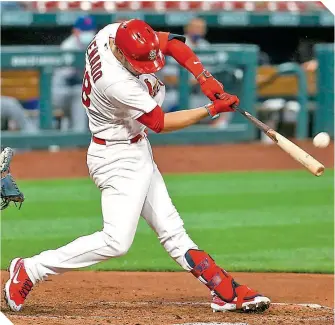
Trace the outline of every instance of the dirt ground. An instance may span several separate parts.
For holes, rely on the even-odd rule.
[[[210,299],[208,290],[191,275],[186,273],[120,272],[87,272],[71,272],[51,279],[35,287],[30,295],[22,312],[14,314],[2,303],[2,310],[15,325],[39,324],[48,325],[72,325],[76,324],[91,325],[95,324],[140,325],[155,325],[197,323],[245,323],[251,325],[273,325],[284,324],[325,325],[334,323],[332,304],[334,293],[334,279],[332,275],[285,274],[237,273],[233,274],[239,283],[247,283],[270,297],[274,303],[264,314],[245,314],[228,312],[224,313],[212,313],[209,305]],[[306,303],[320,304],[325,307],[316,308],[297,305]],[[2,285],[8,276],[4,271],[1,277]]]
[[[274,304],[264,314],[212,313],[209,305],[210,299],[208,290],[188,273],[116,272],[83,272],[77,271],[54,277],[34,288],[22,312],[13,314],[1,301],[1,309],[15,325],[38,324],[43,325],[72,325],[76,324],[91,325],[95,324],[136,325],[198,324],[227,325],[233,324],[246,325],[285,325],[298,324],[325,325],[334,323],[334,276],[313,274],[239,273],[234,274],[238,282],[245,283],[269,296]],[[162,173],[179,172],[212,172],[242,170],[302,169],[303,167],[274,145],[250,144],[237,144],[239,145],[158,147],[154,148],[155,159]],[[71,177],[87,177],[85,150],[71,150],[54,153],[38,151],[17,154],[13,161],[12,171],[17,179],[23,179]],[[326,149],[315,149],[310,142],[299,142],[300,146],[330,169],[334,167],[334,147],[333,143]],[[8,277],[7,272],[2,272],[1,277],[2,286]]]
[[[162,173],[205,172],[238,171],[252,170],[305,169],[302,165],[298,163],[276,145],[252,144],[236,144],[230,145],[190,146],[157,146],[153,148],[155,160]],[[13,174],[19,179],[27,178],[31,179],[44,178],[88,177],[88,173],[86,163],[86,150],[81,149],[56,152],[38,151],[19,153],[13,158],[12,168]],[[334,167],[334,145],[333,141],[326,149],[321,149],[315,148],[311,142],[303,141],[305,142],[295,142],[303,149],[327,167]]]

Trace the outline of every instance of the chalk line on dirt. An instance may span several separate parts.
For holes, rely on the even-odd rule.
[[[104,301],[100,302],[94,302],[93,305],[96,306],[97,304],[114,306],[116,305],[120,305],[132,307],[137,306],[157,305],[166,306],[181,306],[185,305],[202,306],[209,306],[211,303],[203,302],[150,302],[146,301],[138,302],[127,302],[123,301],[107,302]],[[52,315],[48,316],[44,314],[45,315],[21,315],[11,314],[7,316],[14,318],[29,318],[52,319],[57,319],[61,318],[70,319],[76,318],[77,319],[105,319],[116,318],[111,315],[107,316],[91,315],[92,316],[66,315]],[[277,306],[288,306],[301,307],[315,309],[319,309],[334,310],[333,308],[312,303],[273,303],[270,305]],[[309,317],[308,320],[326,320],[328,317],[319,316],[317,317]],[[90,306],[92,304],[86,304],[86,308]]]
[[[189,305],[208,306],[211,304],[207,302],[168,302],[170,301],[162,302],[150,302],[146,301],[140,302],[134,302],[118,301],[114,302],[110,301],[111,302],[100,302],[101,304],[110,305],[114,305],[118,304],[130,306],[139,305],[177,305],[175,306]],[[310,303],[271,303],[271,305],[278,306],[290,306],[303,307],[315,309],[327,309],[332,310],[332,308],[331,307],[323,306],[318,304]],[[94,305],[96,305],[95,302]]]

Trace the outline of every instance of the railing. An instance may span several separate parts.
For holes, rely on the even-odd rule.
[[[71,66],[84,69],[84,52],[62,52],[58,46],[6,46],[1,48],[1,66],[2,70],[13,70],[34,69],[39,70],[40,74],[39,90],[40,98],[40,129],[50,129],[52,124],[51,99],[51,92],[52,88],[51,83],[53,68]]]
[[[40,126],[42,130],[38,135],[31,135],[19,133],[2,132],[2,145],[10,145],[14,147],[37,148],[47,147],[52,144],[62,146],[78,146],[87,145],[89,141],[89,132],[80,134],[71,132],[65,133],[51,130],[52,124],[51,95],[51,79],[54,67],[73,66],[77,68],[83,68],[85,55],[81,52],[72,52],[62,51],[57,47],[37,47],[3,47],[1,53],[2,70],[20,69],[36,69],[40,71]],[[240,80],[237,82],[238,86],[237,93],[241,99],[241,104],[254,114],[256,99],[256,72],[258,57],[258,47],[253,45],[218,45],[207,51],[196,52],[206,67],[210,67],[211,72],[215,74],[220,70],[225,71],[229,68],[240,73]],[[255,139],[256,131],[254,127],[237,114],[233,114],[226,129],[221,130],[211,129],[206,126],[196,126],[187,130],[157,136],[153,134],[151,138],[153,143],[208,143],[249,141]],[[187,108],[189,94],[188,73],[181,69],[179,85],[181,93],[180,102]],[[229,92],[229,84],[226,88]]]
[[[295,137],[298,139],[303,139],[307,137],[308,133],[308,99],[309,97],[307,83],[307,77],[305,72],[299,64],[295,63],[284,63],[276,67],[275,74],[271,75],[270,78],[264,81],[261,86],[268,85],[275,83],[276,80],[282,76],[294,76],[297,80],[298,86],[297,93],[294,98],[299,104],[300,109],[297,118],[296,132]],[[276,95],[276,98],[281,96]]]
[[[318,44],[315,48],[315,55],[318,61],[319,65],[317,72],[317,86],[318,90],[317,95],[317,108],[315,114],[315,122],[313,126],[313,133],[316,134],[319,132],[327,132],[333,136],[334,136],[334,44]]]

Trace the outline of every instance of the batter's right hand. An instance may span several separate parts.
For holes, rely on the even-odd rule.
[[[233,106],[234,105],[238,106],[240,101],[239,102],[239,98],[235,95],[232,95],[227,93],[223,93],[218,99],[214,100],[212,104],[208,105],[207,108],[209,112],[209,114],[213,117],[219,114],[220,113],[226,112],[230,112],[234,111]]]

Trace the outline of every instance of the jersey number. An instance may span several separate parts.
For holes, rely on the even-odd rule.
[[[91,107],[90,106],[91,101],[89,96],[91,93],[91,84],[89,75],[87,71],[85,69],[85,72],[82,85],[82,101],[83,105],[87,108]]]

